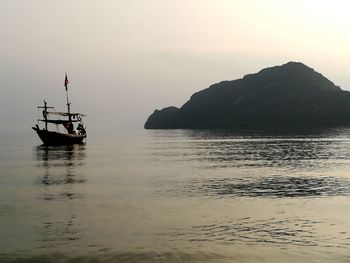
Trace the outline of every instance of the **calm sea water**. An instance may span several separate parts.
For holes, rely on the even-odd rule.
[[[0,262],[350,262],[350,128],[339,129],[216,131],[169,130],[151,131],[139,130],[106,134],[89,132],[88,144],[69,147],[42,147],[35,134],[30,132],[0,133]]]

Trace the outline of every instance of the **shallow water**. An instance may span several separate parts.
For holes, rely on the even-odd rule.
[[[219,131],[164,130],[156,131],[135,130],[108,134],[89,132],[88,144],[69,147],[43,147],[32,132],[0,132],[0,262],[348,262],[350,258],[350,145],[350,128],[332,129],[306,129]]]

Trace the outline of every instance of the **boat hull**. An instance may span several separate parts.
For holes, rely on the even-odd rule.
[[[45,145],[68,145],[77,144],[81,144],[85,143],[83,142],[86,137],[86,135],[76,134],[68,134],[60,133],[52,131],[49,131],[35,127],[33,127],[33,130],[35,130],[39,137]]]

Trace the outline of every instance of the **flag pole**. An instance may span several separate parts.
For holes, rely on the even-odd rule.
[[[71,122],[70,107],[71,103],[69,102],[68,91],[68,85],[69,81],[68,80],[67,73],[65,73],[65,84],[64,82],[66,93],[66,98],[67,102],[68,114],[69,122]]]

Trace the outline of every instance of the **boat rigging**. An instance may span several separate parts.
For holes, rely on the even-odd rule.
[[[87,136],[86,132],[86,128],[81,119],[87,115],[79,113],[71,113],[70,111],[71,103],[68,96],[68,82],[67,74],[65,74],[65,80],[64,85],[66,90],[67,108],[67,112],[58,112],[54,111],[54,107],[48,106],[46,101],[44,100],[44,106],[37,106],[38,110],[43,109],[42,111],[43,119],[38,119],[38,124],[31,128],[37,133],[39,137],[45,145],[62,145],[79,144],[83,143]],[[56,131],[50,131],[48,128],[48,124],[56,124]],[[52,119],[48,117],[51,116],[67,117],[62,119],[63,118]],[[65,132],[61,132],[58,125],[63,125]],[[40,128],[39,124],[40,122],[44,123],[44,128]],[[76,129],[73,123],[77,123]]]

